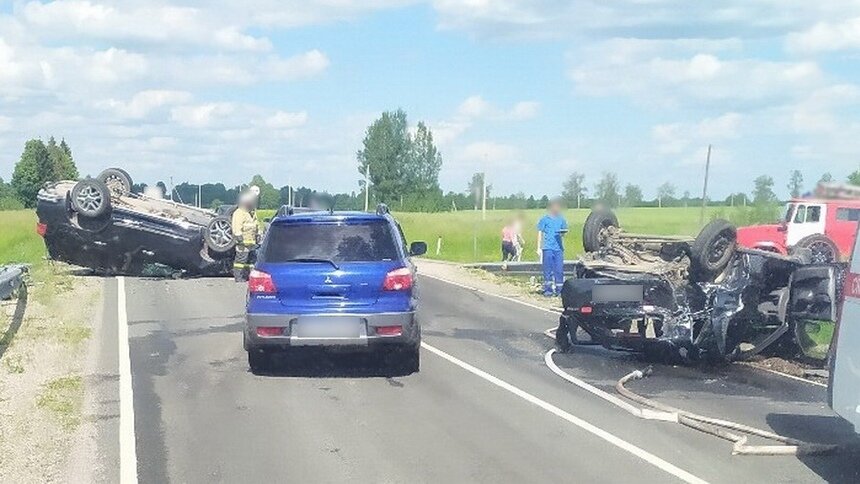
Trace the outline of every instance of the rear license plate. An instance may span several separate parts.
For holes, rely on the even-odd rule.
[[[313,317],[301,318],[300,316],[294,326],[295,335],[300,338],[356,338],[360,336],[360,332],[362,321],[360,318],[343,317]]]
[[[594,285],[592,289],[592,299],[594,303],[631,302],[643,302],[643,285],[633,284],[625,284],[623,285]]]

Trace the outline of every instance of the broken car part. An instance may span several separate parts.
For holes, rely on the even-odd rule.
[[[0,266],[0,300],[10,299],[25,282],[25,278],[28,272],[28,266],[23,264],[12,265]]]

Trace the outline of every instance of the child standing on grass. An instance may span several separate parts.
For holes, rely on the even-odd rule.
[[[538,232],[537,245],[537,251],[542,263],[544,286],[543,295],[548,296],[557,296],[563,284],[563,260],[564,262],[562,236],[568,232],[568,224],[561,214],[561,201],[554,198],[547,207],[547,214],[540,219],[537,225]]]
[[[510,223],[502,228],[502,234],[501,250],[502,254],[502,262],[507,262],[512,260],[516,257],[515,240],[516,237],[514,228],[512,223]]]

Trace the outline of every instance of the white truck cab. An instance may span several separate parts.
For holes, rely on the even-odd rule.
[[[799,202],[788,205],[786,216],[786,243],[788,247],[792,247],[805,238],[811,235],[825,233],[825,225],[827,205],[819,203],[807,202]]]
[[[850,264],[844,280],[842,302],[831,348],[830,363],[830,375],[828,389],[828,395],[830,406],[834,411],[853,425],[856,432],[860,433],[860,238],[855,238],[850,260]]]

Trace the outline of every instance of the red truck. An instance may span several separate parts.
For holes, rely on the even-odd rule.
[[[809,249],[813,262],[823,263],[847,260],[853,247],[860,219],[860,187],[839,184],[827,183],[818,185],[814,196],[793,199],[787,203],[782,220],[778,223],[742,227],[737,230],[737,241],[741,246],[772,251],[787,255],[799,247]]]

